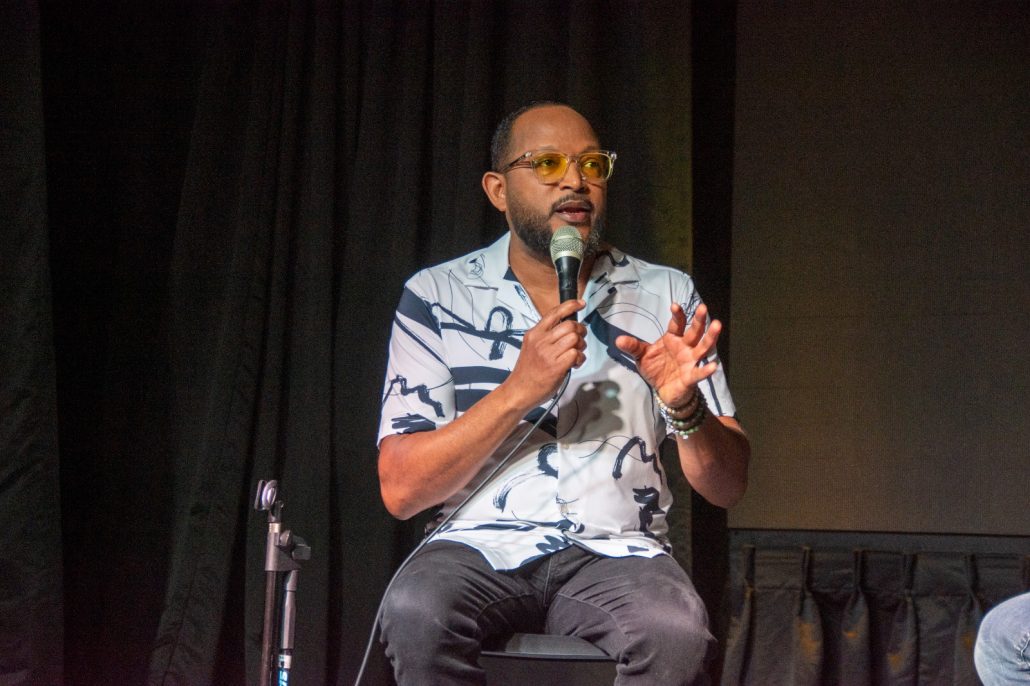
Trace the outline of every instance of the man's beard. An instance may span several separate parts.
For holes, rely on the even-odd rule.
[[[537,213],[509,196],[509,208],[512,227],[515,233],[531,252],[544,259],[550,260],[550,246],[552,231],[548,223],[549,215]],[[584,242],[584,259],[595,255],[600,250],[604,221],[603,214],[595,214],[590,229]],[[572,198],[564,198],[553,204],[554,208]]]

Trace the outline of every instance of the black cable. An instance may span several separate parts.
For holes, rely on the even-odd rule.
[[[471,500],[483,490],[515,454],[538,427],[546,416],[548,416],[566,389],[571,377],[571,369],[566,375],[561,385],[555,394],[550,404],[519,441],[470,494],[455,507],[453,511],[443,519],[437,527],[427,534],[406,558],[402,562],[392,576],[382,596],[376,612],[371,632],[358,673],[353,686],[359,686],[368,662],[380,622],[385,600],[396,579],[416,554],[452,521],[459,511]]]

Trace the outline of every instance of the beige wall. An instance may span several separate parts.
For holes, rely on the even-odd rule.
[[[730,379],[742,419],[754,442],[752,481],[746,500],[729,514],[732,527],[1030,534],[1030,258],[1030,3],[925,2],[739,3],[738,10]]]

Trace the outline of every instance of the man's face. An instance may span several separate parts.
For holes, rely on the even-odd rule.
[[[516,236],[534,254],[549,260],[550,238],[557,228],[567,225],[577,228],[585,242],[586,255],[595,254],[600,244],[606,203],[606,184],[589,183],[582,178],[578,165],[570,163],[563,178],[556,183],[542,184],[530,167],[518,167],[505,172],[506,218]],[[548,106],[530,110],[518,118],[513,127],[510,160],[527,151],[559,151],[571,156],[600,148],[599,143],[589,123],[576,112],[566,107]]]

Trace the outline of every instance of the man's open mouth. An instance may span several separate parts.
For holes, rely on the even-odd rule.
[[[592,203],[588,201],[577,200],[575,201],[568,201],[561,203],[554,209],[554,213],[570,224],[577,224],[588,223],[593,209]]]

